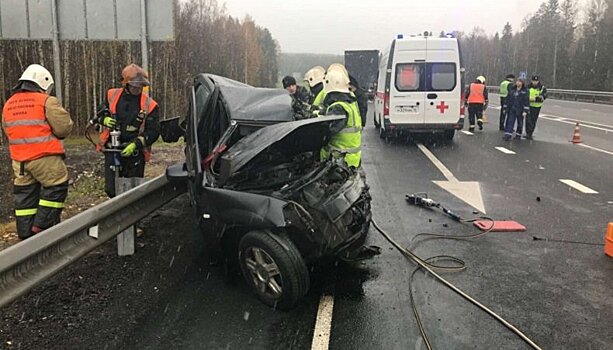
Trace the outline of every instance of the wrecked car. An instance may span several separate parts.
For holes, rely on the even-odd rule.
[[[351,261],[366,258],[378,253],[375,248],[364,246],[371,220],[371,196],[363,178],[355,169],[347,167],[341,158],[320,162],[319,151],[344,121],[342,116],[327,116],[295,121],[291,98],[284,90],[252,87],[226,78],[209,74],[201,74],[195,77],[191,91],[190,112],[181,120],[170,120],[162,126],[162,135],[165,141],[172,142],[183,136],[186,144],[186,160],[184,165],[167,168],[167,177],[172,181],[187,181],[190,199],[211,256],[237,262],[248,285],[265,304],[282,309],[289,309],[308,292],[310,284],[308,265],[339,259]]]

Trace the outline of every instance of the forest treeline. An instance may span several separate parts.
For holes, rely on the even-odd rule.
[[[292,75],[299,79],[310,69],[315,66],[322,66],[326,68],[333,63],[344,63],[344,55],[324,54],[293,53],[281,53],[279,57],[279,76]]]
[[[224,76],[256,86],[273,87],[278,80],[277,63],[279,48],[268,29],[260,27],[249,17],[238,19],[226,14],[224,7],[216,0],[195,0],[175,1],[175,41],[149,43],[149,72],[153,97],[159,102],[163,117],[170,117],[186,113],[188,88],[195,74],[205,72]],[[120,86],[121,70],[127,63],[141,63],[141,42],[117,41],[61,41],[61,55],[63,103],[71,113],[79,132],[83,131],[89,118],[103,99],[108,88]],[[2,105],[10,95],[10,90],[16,83],[24,69],[31,63],[40,63],[53,73],[53,59],[51,41],[15,40],[11,41],[0,41],[0,86]]]
[[[579,7],[576,0],[546,0],[534,14],[524,19],[521,29],[517,30],[508,23],[502,29],[501,34],[487,35],[482,29],[476,28],[469,34],[459,33],[467,80],[469,82],[479,75],[485,75],[488,79],[487,85],[497,85],[506,74],[524,71],[529,75],[538,74],[548,87],[564,89],[613,91],[613,0],[592,0],[584,7]]]

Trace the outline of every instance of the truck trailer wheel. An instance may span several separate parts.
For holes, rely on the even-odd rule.
[[[455,130],[453,129],[449,130],[445,130],[443,134],[443,138],[446,140],[450,141],[454,138],[455,132]]]
[[[239,263],[244,277],[248,285],[263,303],[282,310],[291,309],[308,291],[310,282],[307,268],[303,259],[298,250],[290,240],[280,235],[276,235],[269,231],[263,230],[257,230],[245,234],[239,242]]]

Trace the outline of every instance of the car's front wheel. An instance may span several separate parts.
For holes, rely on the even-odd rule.
[[[284,310],[292,308],[300,298],[306,294],[309,288],[309,275],[304,261],[298,250],[290,240],[281,235],[276,235],[269,231],[263,230],[257,230],[245,234],[239,242],[239,261],[242,273],[247,283],[261,301],[270,306]]]

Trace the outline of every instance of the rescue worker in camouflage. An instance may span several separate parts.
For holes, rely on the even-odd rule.
[[[122,69],[122,88],[108,89],[105,101],[99,106],[97,116],[91,121],[104,127],[100,135],[100,142],[97,147],[99,151],[110,148],[110,130],[117,130],[121,132],[120,141],[123,146],[119,158],[119,177],[129,178],[136,177],[144,177],[145,163],[149,161],[151,156],[151,146],[159,137],[159,108],[157,102],[150,97],[143,89],[150,85],[147,74],[142,68],[135,64],[131,64]],[[114,164],[117,155],[105,151],[105,191],[110,198],[116,196]]]
[[[535,130],[537,122],[543,102],[547,99],[548,95],[547,90],[544,85],[540,81],[539,75],[532,75],[531,83],[528,89],[529,93],[530,107],[530,111],[526,119],[526,139],[531,140],[533,139],[533,134]]]
[[[351,167],[359,168],[361,164],[361,133],[362,127],[360,114],[356,99],[350,91],[349,87],[350,81],[347,73],[339,69],[327,71],[324,83],[324,87],[326,95],[324,102],[326,109],[326,115],[341,115],[345,117],[344,120],[337,125],[338,129],[327,145],[322,148],[320,155],[322,160],[330,159],[330,157],[336,157],[343,156],[346,164]]]
[[[27,67],[13,90],[13,94],[4,105],[2,113],[2,126],[8,139],[14,177],[15,211],[17,234],[20,239],[26,239],[47,229],[60,222],[62,212],[68,191],[68,173],[64,162],[65,151],[61,140],[69,135],[73,127],[73,122],[69,114],[61,105],[57,98],[50,95],[55,81],[48,70],[36,63]]]

